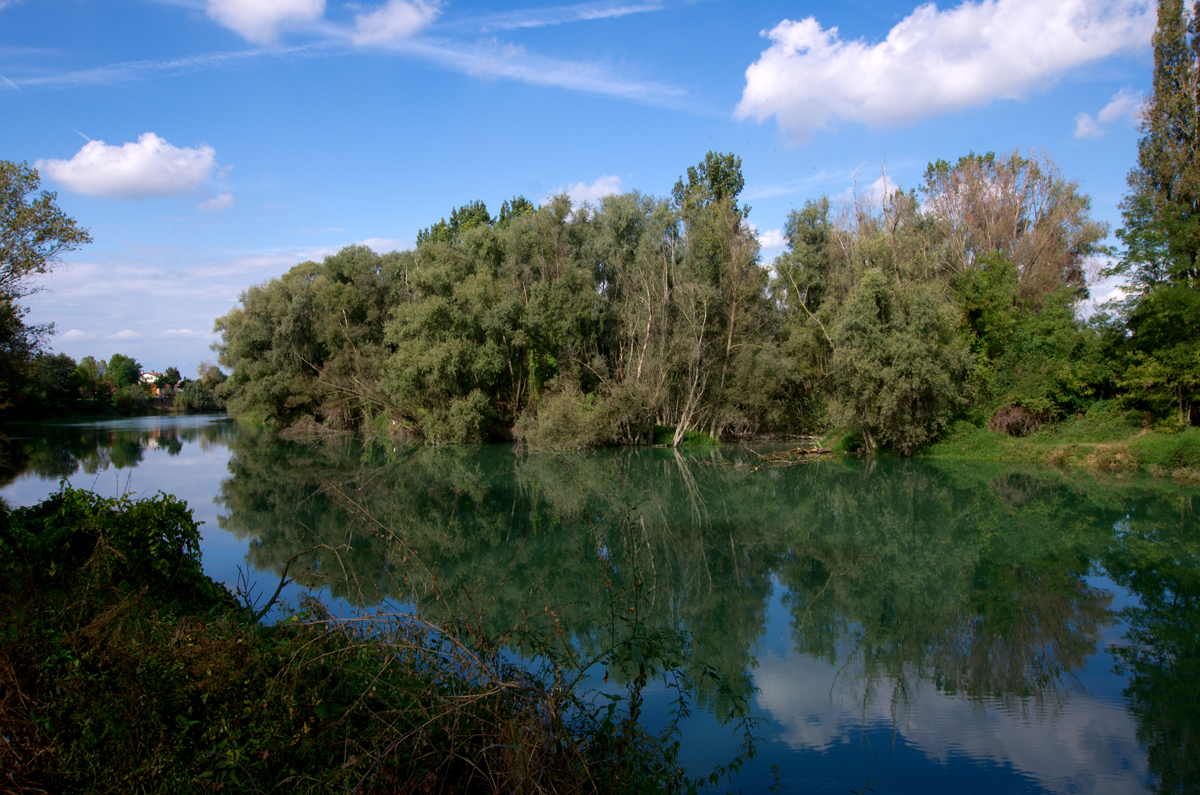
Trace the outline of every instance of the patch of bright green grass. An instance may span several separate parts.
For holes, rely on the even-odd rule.
[[[701,431],[693,430],[685,432],[680,446],[686,447],[701,446],[713,446],[721,444],[718,440]],[[654,445],[673,445],[675,428],[666,426],[654,425]]]

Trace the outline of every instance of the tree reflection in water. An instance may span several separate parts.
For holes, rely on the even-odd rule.
[[[775,598],[791,616],[791,648],[836,669],[838,681],[865,706],[878,699],[900,702],[926,689],[1011,711],[1057,712],[1069,701],[1088,658],[1098,653],[1106,626],[1128,627],[1110,650],[1159,792],[1200,791],[1200,534],[1191,491],[1162,484],[1117,483],[983,465],[955,466],[916,462],[837,460],[776,469],[756,468],[752,454],[728,448],[691,455],[648,448],[565,456],[513,453],[510,448],[438,448],[345,438],[299,443],[221,423],[152,429],[73,427],[0,443],[5,483],[27,470],[48,478],[136,466],[151,446],[177,452],[186,443],[230,445],[230,474],[220,489],[221,525],[249,542],[249,562],[258,570],[281,572],[289,559],[291,576],[362,606],[409,601],[441,621],[471,621],[513,653],[530,651],[529,638],[556,638],[574,659],[591,658],[636,635],[640,642],[678,643],[692,697],[721,715],[750,699],[769,607]],[[1092,584],[1099,573],[1129,592],[1128,607],[1112,610],[1113,594]],[[635,666],[606,672],[620,683],[636,675]]]
[[[486,449],[362,444],[345,438],[299,446],[262,436],[235,440],[232,474],[222,489],[226,528],[251,539],[251,563],[280,572],[284,561],[312,547],[320,548],[297,561],[299,579],[365,606],[392,599],[458,615],[465,611],[518,652],[526,632],[561,632],[586,656],[605,645],[621,605],[634,605],[647,626],[689,635],[696,696],[711,709],[728,709],[721,694],[704,690],[705,670],[717,671],[742,695],[751,693],[757,641],[763,633],[774,582],[785,588],[795,650],[840,667],[840,676],[867,701],[881,682],[895,699],[927,681],[946,694],[1023,709],[1028,703],[1054,711],[1069,697],[1086,658],[1098,652],[1104,626],[1122,618],[1131,623],[1125,646],[1113,650],[1132,682],[1126,692],[1163,791],[1182,792],[1196,787],[1196,692],[1197,582],[1196,521],[1187,498],[1146,489],[980,466],[953,467],[894,461],[835,461],[776,469],[756,469],[730,449],[685,459],[670,451],[640,449],[564,457]],[[1141,599],[1141,606],[1113,615],[1112,594],[1089,584],[1089,575],[1105,570]]]

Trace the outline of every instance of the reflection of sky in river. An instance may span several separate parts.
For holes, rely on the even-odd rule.
[[[750,708],[762,719],[760,756],[721,788],[758,793],[773,782],[772,763],[789,792],[844,794],[870,785],[876,793],[931,792],[1123,793],[1146,791],[1150,782],[1144,750],[1138,745],[1135,720],[1125,711],[1121,690],[1128,681],[1112,673],[1113,658],[1103,650],[1119,642],[1128,627],[1117,621],[1103,625],[1099,651],[1049,698],[980,700],[942,692],[915,674],[907,683],[885,678],[873,682],[868,693],[845,669],[844,658],[834,665],[794,651],[792,617],[782,598],[786,592],[776,579],[770,598],[766,631],[757,643],[753,681],[758,690]],[[174,455],[156,439],[208,424],[232,422],[224,417],[161,417],[82,425],[141,433],[142,460],[133,468],[106,466],[94,474],[76,471],[70,484],[106,495],[152,496],[160,490],[185,499],[202,525],[204,566],[209,575],[234,589],[241,569],[268,597],[277,582],[275,574],[254,571],[247,562],[247,541],[219,528],[217,496],[229,472],[229,450],[224,441],[185,440]],[[680,723],[684,734],[683,760],[695,774],[705,774],[735,755],[742,737],[700,710]],[[56,481],[26,473],[0,491],[10,505],[32,505],[56,489]],[[645,699],[652,729],[668,707],[670,691],[651,685]],[[1115,612],[1130,603],[1128,595],[1100,573],[1092,572],[1087,584],[1116,595],[1109,609]],[[303,591],[292,585],[283,597],[293,604]],[[346,604],[333,599],[333,612],[350,612]]]
[[[993,766],[998,790],[1058,793],[1129,793],[1146,791],[1149,783],[1145,754],[1136,739],[1136,722],[1127,714],[1119,695],[1123,681],[1110,676],[1111,657],[1104,653],[1093,655],[1068,691],[1053,699],[981,700],[942,693],[932,683],[915,678],[905,684],[886,679],[872,683],[868,696],[840,667],[794,652],[790,640],[790,617],[776,593],[754,676],[757,708],[772,721],[769,743],[785,745],[801,757],[849,758],[854,767],[863,767],[863,782],[827,780],[828,792],[842,792],[863,786],[871,764],[875,763],[876,792],[909,791],[907,786],[919,780],[923,791],[942,791],[934,782],[940,779],[950,788],[955,768],[965,764]],[[810,780],[803,791],[825,792],[825,785]],[[1094,578],[1093,584],[1112,587],[1105,579]],[[1103,698],[1092,692],[1094,684],[1105,694]],[[797,785],[806,776],[797,769]],[[978,792],[978,782],[967,785]]]

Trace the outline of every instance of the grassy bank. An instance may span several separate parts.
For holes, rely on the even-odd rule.
[[[921,451],[921,457],[952,460],[979,460],[1016,463],[1032,463],[1066,469],[1092,470],[1116,473],[1141,472],[1185,482],[1200,483],[1200,427],[1181,428],[1164,422],[1147,428],[1139,416],[1099,402],[1087,412],[1020,437],[996,433],[964,421],[958,423],[937,443]]]
[[[165,495],[142,501],[104,499],[66,487],[38,507],[0,512],[0,791],[67,793],[286,792],[678,792],[698,788],[675,763],[674,724],[662,735],[648,735],[631,712],[596,706],[560,668],[548,679],[506,662],[494,642],[474,631],[467,617],[449,629],[414,615],[373,616],[370,620],[335,620],[315,601],[270,627],[199,569],[199,532],[185,504]],[[648,662],[639,658],[625,703],[638,704]],[[607,665],[634,658],[629,649],[615,649]]]

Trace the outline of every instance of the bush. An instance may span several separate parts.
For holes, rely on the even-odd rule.
[[[218,411],[224,408],[224,402],[218,399],[213,389],[206,387],[202,382],[189,380],[183,386],[175,395],[173,403],[175,411],[183,413],[197,413]]]
[[[526,411],[514,429],[514,433],[521,442],[538,449],[593,449],[605,447],[614,443],[615,430],[612,414],[607,406],[593,394],[585,395],[577,389],[566,389],[546,395],[534,411]]]
[[[136,384],[118,388],[113,396],[112,402],[115,410],[121,415],[133,415],[145,413],[149,407],[149,399],[144,389]]]
[[[480,443],[486,440],[490,434],[493,423],[493,411],[489,401],[480,390],[476,389],[463,398],[456,398],[451,401],[448,410],[432,410],[428,412],[422,426],[425,437],[431,441],[446,444],[459,444]]]
[[[165,494],[150,500],[108,499],[67,487],[38,506],[9,512],[0,506],[0,791],[162,793],[214,791],[360,792],[687,792],[698,788],[677,764],[674,722],[658,736],[640,726],[635,706],[624,716],[567,684],[564,657],[553,675],[531,674],[507,660],[493,639],[461,618],[447,630],[415,614],[376,615],[367,620],[335,619],[315,600],[277,626],[261,626],[200,571],[197,526],[185,504]],[[638,633],[597,661],[603,667],[631,673],[628,702],[637,705],[655,665],[682,666],[683,640]]]
[[[129,497],[107,498],[63,485],[60,491],[35,507],[20,508],[0,517],[0,574],[36,588],[70,587],[79,576],[85,576],[93,587],[114,587],[127,593],[148,588],[160,602],[195,607],[216,604],[233,605],[228,592],[201,572],[199,528],[185,502],[166,494],[134,502]]]

